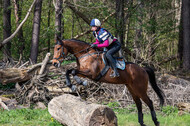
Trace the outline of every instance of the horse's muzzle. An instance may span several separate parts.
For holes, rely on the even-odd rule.
[[[60,67],[61,63],[58,61],[53,61],[52,64],[53,65],[56,67]]]

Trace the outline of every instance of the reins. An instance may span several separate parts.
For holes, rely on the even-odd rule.
[[[100,52],[96,52],[98,51],[92,53],[88,53],[88,51],[87,50],[93,47],[88,47],[84,49],[79,51],[80,52],[76,52],[76,53],[65,56],[65,58],[72,57],[72,56],[85,51],[89,54],[87,54],[83,55],[77,58],[80,59],[87,56],[92,56],[94,54],[100,54]],[[52,58],[58,60],[62,57],[64,57],[65,53],[63,51],[63,44],[62,47],[62,51],[61,55],[57,58]],[[58,43],[57,42],[57,44],[58,44]]]
[[[86,53],[88,53],[76,58],[80,59],[87,56],[92,56],[92,58],[94,54],[100,54],[103,52],[99,51],[98,51],[91,53],[88,52],[88,48],[89,49],[93,47],[88,47],[77,52],[73,54],[67,55],[67,57],[63,51],[63,47],[64,48],[62,44],[62,43],[57,42],[56,44],[58,44],[62,46],[62,50],[61,55],[57,58],[52,58],[57,60],[60,62],[62,61],[59,60],[61,57],[68,58],[73,57],[75,55],[82,52],[86,51]]]
[[[88,47],[88,48],[79,51],[79,52],[70,55],[69,57],[71,57],[72,55],[75,55],[84,51],[86,51],[87,52],[87,54],[85,54],[79,57],[78,57],[78,59],[84,58],[82,57],[91,56],[93,57],[92,55],[94,55],[94,54],[100,54],[101,52],[98,51],[91,53],[87,52],[88,49],[92,48],[92,47]],[[68,56],[67,57],[68,57]]]

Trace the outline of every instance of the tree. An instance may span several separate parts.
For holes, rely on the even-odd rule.
[[[119,40],[123,46],[124,41],[123,43],[124,39],[124,6],[125,0],[116,0],[116,35]]]
[[[42,0],[37,0],[35,4],[34,11],[33,24],[32,39],[31,45],[30,58],[32,62],[33,63],[37,63],[38,50],[39,40],[40,30],[41,14]]]
[[[62,17],[63,9],[62,11],[63,7],[62,8],[63,1],[61,0],[56,0],[55,4],[54,2],[55,10],[55,28],[56,30],[55,39],[58,37],[62,39]]]
[[[136,55],[135,55],[136,57],[135,58],[136,60],[140,60],[141,49],[142,35],[142,28],[143,16],[143,12],[142,10],[144,9],[144,5],[143,5],[141,0],[137,0],[137,5],[138,3],[139,7],[137,7],[136,12],[137,13],[136,22],[135,32],[134,41],[134,51]]]
[[[4,0],[3,3],[4,1],[3,6],[4,9],[3,14],[3,39],[4,39],[8,38],[11,34],[11,5],[10,0]],[[3,57],[7,59],[4,60],[9,60],[6,58],[10,57],[11,55],[11,45],[10,41],[9,41],[5,48],[4,53],[6,55]]]
[[[181,12],[180,20],[179,31],[179,35],[178,48],[178,54],[180,63],[179,67],[182,68],[183,66],[182,62],[183,64],[183,30],[182,23],[183,25],[182,20],[183,20],[182,11]]]
[[[14,9],[16,20],[16,24],[18,28],[19,24],[19,23],[21,19],[21,14],[22,10],[21,12],[22,8],[21,6],[20,8],[20,3],[24,2],[21,0],[13,0],[14,2]],[[19,31],[18,32],[18,36],[17,34],[19,41],[19,49],[18,50],[19,54],[23,55],[24,45],[25,47],[25,41],[24,43],[25,39],[24,41],[23,31],[21,27]]]
[[[116,36],[123,47],[124,43],[124,29],[125,29],[124,25],[125,27],[124,22],[124,6],[125,0],[116,0],[116,16],[115,20],[116,18],[116,24],[115,22],[116,28]],[[122,58],[123,54],[122,56],[122,52],[120,49],[119,53],[119,57],[120,55]]]
[[[48,20],[47,18],[48,22],[47,24],[49,29],[50,26],[50,22],[51,14],[51,0],[49,0],[48,3],[48,9],[49,7],[48,14]],[[48,36],[48,52],[50,52],[50,36]]]
[[[190,1],[188,0],[183,0],[182,3],[182,19],[183,35],[183,68],[187,70],[190,70]]]

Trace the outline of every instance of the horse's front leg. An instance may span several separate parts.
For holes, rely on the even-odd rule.
[[[70,88],[71,88],[72,91],[75,91],[76,90],[76,86],[71,84],[70,76],[68,76],[72,73],[73,69],[70,69],[66,71],[66,85]]]
[[[73,76],[73,77],[78,84],[85,86],[87,86],[88,82],[87,80],[83,81],[76,75],[80,72],[76,69],[73,69],[71,73]]]
[[[76,75],[80,72],[76,69],[70,69],[66,71],[66,85],[72,89],[72,91],[75,91],[76,90],[76,86],[72,84],[71,85],[70,74],[74,75],[73,76],[73,77],[78,84],[85,86],[87,86],[88,82],[87,80],[83,81]]]

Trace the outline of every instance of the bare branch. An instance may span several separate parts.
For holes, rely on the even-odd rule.
[[[0,43],[0,49],[12,39],[18,32],[23,25],[26,21],[29,16],[36,1],[37,0],[34,0],[27,13],[24,19],[20,24],[12,35],[4,40]]]

